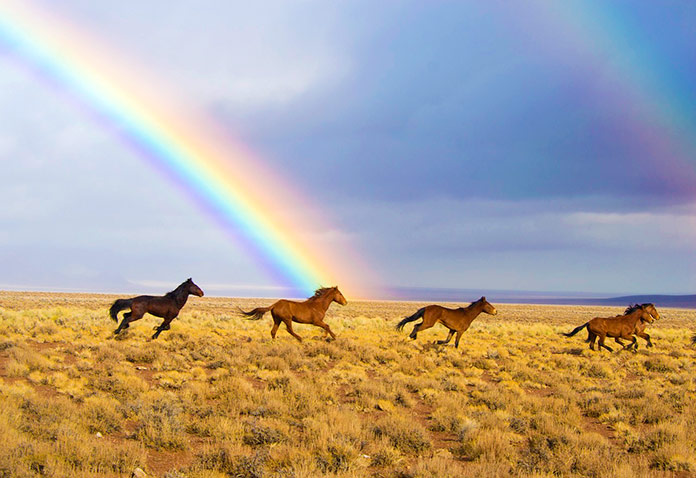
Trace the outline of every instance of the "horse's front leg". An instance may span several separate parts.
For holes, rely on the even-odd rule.
[[[161,332],[165,330],[170,330],[170,324],[172,320],[174,320],[175,317],[171,318],[168,319],[166,317],[163,322],[160,326],[155,328],[156,331],[151,338],[153,339],[157,339]]]
[[[302,337],[295,333],[292,327],[292,320],[287,320],[287,318],[284,322],[286,326],[287,331],[300,342],[303,342]]]
[[[636,335],[632,336],[632,342],[628,345],[628,349],[631,350],[631,349],[635,352],[637,352],[638,344],[636,336],[634,336]]]
[[[648,348],[653,347],[653,343],[652,343],[650,335],[644,332],[640,332],[635,335],[637,335],[647,341],[647,346]]]
[[[332,331],[329,326],[329,325],[322,321],[318,323],[317,324],[315,324],[324,329],[324,331],[330,335],[333,340],[336,340],[336,336]]]
[[[464,331],[465,330],[460,330],[458,331],[457,332],[455,342],[455,348],[458,348],[460,340],[461,337]]]

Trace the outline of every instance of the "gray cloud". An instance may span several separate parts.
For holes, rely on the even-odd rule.
[[[571,37],[548,38],[560,26],[546,24],[525,5],[472,3],[276,2],[147,2],[109,5],[83,0],[42,3],[87,26],[191,104],[206,111],[328,213],[335,227],[330,231],[313,231],[316,241],[342,248],[354,242],[389,285],[634,292],[689,292],[694,286],[693,251],[695,170],[685,154],[668,146],[696,144],[696,128],[687,121],[681,131],[664,119],[649,117],[622,95],[623,85],[606,76]],[[161,286],[192,275],[224,290],[274,290],[276,286],[244,248],[215,226],[189,199],[80,108],[79,103],[22,69],[12,58],[0,55],[0,160],[5,185],[0,190],[0,259],[4,268],[1,284],[112,290]],[[680,82],[696,76],[690,26],[696,12],[686,7],[658,8],[642,2],[624,13],[652,42],[653,52],[665,65],[655,80],[669,91],[687,91]],[[696,111],[694,96],[683,96],[683,109]],[[604,54],[612,62],[621,49]]]

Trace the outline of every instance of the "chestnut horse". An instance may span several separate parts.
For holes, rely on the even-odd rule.
[[[648,324],[643,321],[639,321],[636,326],[636,330],[635,335],[644,339],[647,343],[647,348],[653,347],[650,335],[644,332],[644,331]],[[657,311],[654,306],[649,311],[652,317],[656,320],[660,319],[660,315]],[[628,314],[640,307],[639,303],[634,305],[626,308],[624,315]],[[618,337],[614,340],[623,346],[623,344]],[[645,305],[653,305],[651,304],[642,304]],[[635,348],[637,348],[637,344],[636,342]]]
[[[606,337],[614,337],[616,342],[622,345],[624,349],[628,348],[637,347],[637,340],[635,336],[639,330],[642,332],[646,325],[653,322],[655,317],[659,317],[659,314],[653,304],[648,303],[629,307],[630,312],[624,315],[606,318],[597,317],[578,327],[569,333],[564,333],[563,335],[570,337],[576,334],[584,328],[588,329],[588,338],[586,341],[590,343],[590,349],[594,350],[595,341],[599,336],[599,351],[603,347],[613,353],[613,349],[604,344]],[[625,345],[621,342],[622,338],[627,340],[631,340],[631,344]],[[640,324],[640,322],[645,322],[645,324]]]
[[[410,335],[410,339],[416,339],[418,332],[431,327],[439,322],[449,328],[449,334],[445,340],[437,341],[438,344],[447,344],[456,332],[455,348],[458,348],[459,343],[462,333],[467,330],[474,319],[482,312],[492,315],[496,315],[497,311],[494,306],[487,302],[486,297],[482,297],[477,301],[464,308],[450,309],[437,305],[429,305],[420,309],[414,314],[405,318],[396,325],[397,330],[402,330],[405,325],[422,317],[423,319],[421,323],[415,325]]]
[[[140,319],[147,313],[165,319],[159,327],[155,327],[156,332],[151,339],[156,339],[163,330],[169,330],[171,321],[178,316],[178,313],[187,301],[189,295],[192,294],[201,297],[204,295],[203,291],[189,278],[181,284],[174,290],[162,296],[151,296],[145,295],[127,299],[119,299],[114,302],[110,309],[110,316],[114,321],[118,321],[117,315],[119,311],[130,308],[130,312],[125,313],[121,322],[113,334],[118,334],[123,330],[128,328],[130,323]]]
[[[328,308],[333,301],[341,305],[346,305],[347,301],[337,287],[317,289],[312,297],[302,302],[293,301],[282,299],[267,307],[259,307],[247,312],[240,309],[241,313],[253,320],[259,320],[266,313],[270,311],[274,321],[271,331],[271,335],[274,340],[280,323],[284,323],[288,332],[301,343],[303,339],[292,330],[292,322],[304,324],[311,324],[323,328],[335,340],[335,335],[324,321],[324,317]]]

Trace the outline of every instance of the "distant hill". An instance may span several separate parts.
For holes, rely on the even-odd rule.
[[[555,298],[532,298],[503,299],[497,302],[540,304],[573,305],[593,305],[616,306],[627,306],[632,304],[653,303],[659,307],[667,307],[691,309],[696,309],[696,295],[634,295],[630,296],[625,296],[606,298],[557,297]]]
[[[667,307],[696,309],[696,294],[690,295],[670,295],[650,294],[609,297],[598,297],[592,293],[583,292],[568,293],[556,292],[499,290],[461,289],[432,288],[407,288],[403,287],[391,289],[390,300],[408,300],[442,302],[460,302],[464,303],[475,300],[484,294],[492,303],[546,304],[565,305],[587,305],[626,306],[637,303],[653,303],[659,307]]]
[[[633,296],[627,296],[604,299],[599,299],[597,303],[609,305],[625,305],[637,303],[653,303],[658,306],[666,307],[685,308],[696,308],[696,295],[637,295]]]

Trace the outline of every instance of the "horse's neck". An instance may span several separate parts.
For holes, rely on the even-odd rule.
[[[482,312],[483,308],[483,304],[479,302],[476,302],[463,309],[472,313],[473,313],[472,318],[472,320],[478,316]]]
[[[181,289],[177,289],[173,292],[172,296],[173,296],[175,302],[179,308],[183,307],[187,301],[189,294],[183,287]]]
[[[331,294],[327,294],[319,297],[311,298],[309,301],[319,304],[321,309],[325,312],[329,307],[333,299],[333,297],[329,295]]]
[[[642,310],[639,309],[627,315],[629,316],[626,317],[630,317],[633,324],[635,327],[642,319]]]

